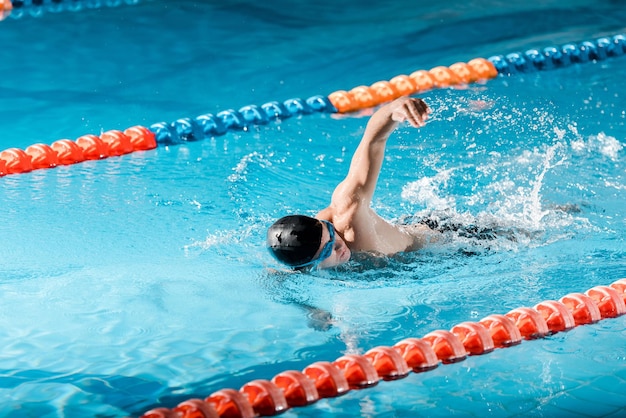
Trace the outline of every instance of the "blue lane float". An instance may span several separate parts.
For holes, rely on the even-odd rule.
[[[253,126],[265,125],[272,121],[283,120],[291,117],[316,113],[333,113],[337,111],[327,97],[317,95],[307,99],[293,98],[283,102],[271,101],[260,106],[254,105],[245,105],[238,110],[230,109],[222,111],[215,114],[209,113],[192,118],[182,118],[170,123],[166,122],[153,123],[149,128],[154,134],[158,145],[173,145],[200,140],[207,137],[221,136],[230,131],[241,131],[246,130]]]
[[[571,43],[560,46],[551,46],[541,49],[530,49],[524,52],[514,52],[504,55],[493,56],[487,59],[494,65],[499,74],[505,75],[563,68],[571,65],[604,60],[611,57],[617,57],[626,54],[626,37],[623,33],[610,37],[603,37],[590,41],[584,41],[577,44]]]

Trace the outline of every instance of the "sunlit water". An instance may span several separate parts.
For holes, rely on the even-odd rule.
[[[442,228],[443,240],[421,252],[384,258],[360,254],[341,268],[304,274],[282,273],[264,247],[265,230],[276,218],[290,212],[313,214],[327,205],[334,186],[344,177],[370,112],[347,116],[311,115],[195,142],[101,161],[1,178],[0,310],[0,411],[7,416],[134,416],[156,405],[174,406],[178,402],[310,364],[397,341],[576,292],[626,276],[624,241],[626,109],[622,88],[626,57],[549,72],[505,77],[472,86],[423,93],[433,112],[427,126],[419,130],[402,125],[390,140],[373,207],[394,222],[430,221]],[[26,60],[12,47],[0,65],[19,82],[2,80],[3,148],[164,120],[290,97],[326,93],[417,69],[554,42],[576,41],[620,29],[619,10],[595,3],[597,27],[587,25],[591,8],[570,4],[553,30],[536,31],[550,14],[528,11],[523,4],[495,5],[487,12],[466,7],[408,13],[400,2],[373,10],[350,15],[350,28],[337,24],[331,6],[319,5],[320,22],[296,7],[285,15],[253,3],[232,7],[184,2],[164,15],[163,2],[146,2],[139,5],[2,22],[5,45],[32,44]],[[285,416],[391,416],[619,415],[626,404],[625,318],[617,318],[440,368],[289,412]],[[477,46],[447,44],[452,27],[457,41],[469,30],[485,42]],[[111,39],[96,48],[61,28]],[[508,33],[511,21],[530,25],[507,40],[494,34]],[[245,32],[231,30],[246,21],[259,42],[255,50]],[[350,38],[362,26],[379,28]],[[57,62],[41,73],[35,63]],[[104,16],[117,25],[93,25]],[[48,39],[50,51],[33,40]],[[403,9],[401,30],[395,20]],[[479,31],[483,24],[500,30]],[[60,61],[61,44],[69,50]],[[300,18],[291,28],[288,16]]]

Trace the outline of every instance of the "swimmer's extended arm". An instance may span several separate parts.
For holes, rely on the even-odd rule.
[[[400,123],[405,121],[416,128],[424,125],[430,110],[424,101],[414,98],[402,97],[378,109],[369,121],[362,139],[353,156],[347,176],[337,188],[333,196],[333,201],[345,199],[369,205],[375,190],[384,157],[386,142],[390,135]]]

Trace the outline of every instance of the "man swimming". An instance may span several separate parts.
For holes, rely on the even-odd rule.
[[[424,126],[430,110],[425,102],[418,98],[402,97],[379,108],[368,121],[364,134],[353,156],[347,176],[334,190],[329,206],[318,213],[314,218],[302,215],[285,216],[274,223],[267,231],[267,246],[276,259],[294,269],[316,268],[329,268],[348,262],[352,251],[389,255],[420,249],[436,238],[437,233],[424,224],[398,225],[390,223],[379,216],[370,206],[383,161],[387,139],[400,123],[405,121],[415,128]]]

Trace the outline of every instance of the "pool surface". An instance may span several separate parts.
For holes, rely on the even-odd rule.
[[[623,90],[626,55],[553,70],[511,74],[472,84],[432,90],[419,94],[434,110],[428,124],[419,131],[403,125],[391,136],[374,201],[378,214],[398,222],[427,218],[499,231],[491,240],[450,232],[441,244],[416,253],[387,258],[358,257],[340,268],[308,274],[282,274],[264,246],[266,228],[278,217],[294,212],[312,215],[328,204],[334,186],[343,178],[371,111],[337,114],[322,112],[297,116],[204,139],[106,159],[0,177],[0,330],[0,415],[10,417],[136,417],[155,407],[173,408],[181,402],[310,365],[439,330],[610,283],[625,277],[626,103]],[[30,5],[0,21],[0,150],[161,122],[293,98],[307,98],[456,62],[626,33],[626,9],[614,1],[474,2],[452,1],[440,6],[401,1],[363,7],[361,2],[174,2],[156,1],[82,2],[85,7],[44,10]],[[454,363],[284,412],[284,417],[535,416],[617,417],[626,414],[626,316],[620,316]]]

